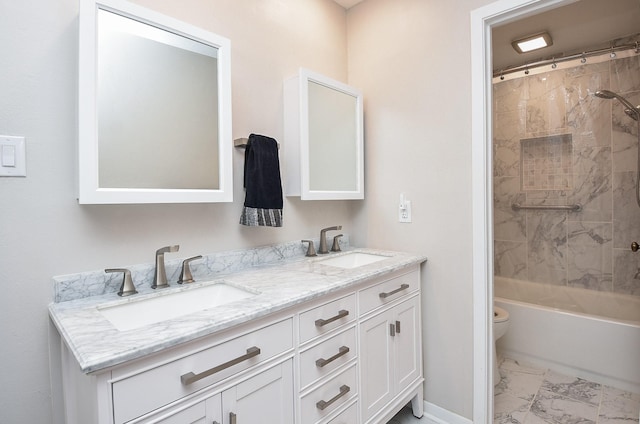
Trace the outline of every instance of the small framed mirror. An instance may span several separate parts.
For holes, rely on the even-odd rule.
[[[364,199],[363,107],[363,98],[360,90],[307,69],[301,68],[298,75],[285,81],[284,93],[285,109],[285,155],[287,167],[287,177],[286,194],[290,196],[300,196],[302,200],[329,200]]]
[[[79,198],[80,204],[232,202],[230,42],[225,38],[175,19],[122,0],[80,0],[79,79]]]

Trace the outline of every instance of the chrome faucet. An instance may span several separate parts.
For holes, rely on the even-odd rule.
[[[151,286],[152,289],[169,287],[167,280],[164,259],[164,254],[170,252],[175,252],[179,251],[179,245],[174,245],[172,246],[168,246],[161,248],[156,251],[155,260],[155,269],[154,280]]]
[[[343,226],[339,225],[322,229],[320,235],[320,242],[319,249],[317,253],[321,254],[325,254],[329,253],[329,250],[327,245],[326,232],[328,231],[337,230],[341,230]]]

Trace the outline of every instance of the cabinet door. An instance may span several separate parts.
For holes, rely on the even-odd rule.
[[[294,399],[292,359],[281,364],[267,370],[227,390],[222,393],[223,424],[248,424],[263,423],[294,424],[294,410],[293,405]]]
[[[143,423],[166,424],[222,424],[221,395],[218,394],[196,404],[188,407],[171,411],[151,419],[142,421]]]
[[[367,420],[372,416],[394,396],[393,358],[393,339],[390,334],[391,326],[396,324],[393,318],[393,309],[371,318],[362,323],[360,327],[360,338],[361,390],[362,414],[363,422]]]
[[[414,297],[396,306],[393,310],[395,314],[396,328],[394,339],[395,361],[395,372],[396,392],[400,391],[420,376],[421,364],[421,344],[419,304],[419,297]]]
[[[359,90],[320,74],[301,68],[297,76],[285,80],[284,89],[284,106],[285,142],[287,147],[284,152],[287,171],[286,175],[285,194],[289,196],[300,196],[302,200],[327,200],[364,199],[363,104],[363,96]]]

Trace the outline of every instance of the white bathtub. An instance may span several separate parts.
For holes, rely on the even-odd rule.
[[[559,372],[580,377],[640,394],[640,297],[543,284],[496,277],[494,283],[495,304],[510,312],[510,330],[497,342],[498,351],[511,358],[554,369]]]

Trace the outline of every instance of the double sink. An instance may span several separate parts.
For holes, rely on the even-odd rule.
[[[148,296],[108,305],[98,306],[98,311],[119,331],[133,330],[148,325],[225,305],[255,296],[260,293],[235,285],[229,284],[223,280],[217,280],[210,284],[202,283],[202,287],[187,288],[177,291],[155,293]],[[345,269],[351,269],[377,262],[388,258],[388,256],[355,251],[329,257],[308,260],[313,263]]]

